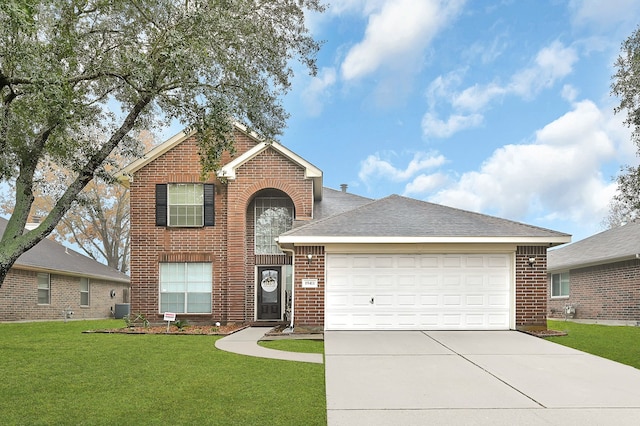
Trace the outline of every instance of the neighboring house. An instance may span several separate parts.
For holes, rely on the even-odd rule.
[[[571,241],[567,234],[393,195],[376,201],[323,187],[322,170],[278,143],[261,141],[240,125],[235,126],[237,156],[224,155],[221,170],[201,181],[197,142],[193,134],[178,134],[124,169],[118,177],[131,191],[131,313],[142,313],[153,321],[161,322],[164,312],[176,312],[180,318],[196,321],[249,322],[286,321],[294,325],[333,329],[528,329],[547,327],[546,248]]]
[[[113,317],[117,305],[128,301],[129,277],[115,269],[80,254],[52,240],[44,239],[35,246],[20,256],[7,275],[0,289],[0,321],[55,320],[68,318],[81,319],[93,319]],[[7,223],[6,219],[0,218],[0,236],[4,233]]]
[[[640,322],[640,223],[630,223],[623,226],[610,229],[564,247],[548,251],[549,313],[550,318],[572,318],[599,322],[626,323],[636,324]]]

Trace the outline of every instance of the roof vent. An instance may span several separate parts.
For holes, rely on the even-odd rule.
[[[340,187],[342,192],[345,193],[347,192],[348,185],[346,184],[341,184]]]

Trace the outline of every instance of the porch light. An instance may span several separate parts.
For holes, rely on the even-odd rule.
[[[529,266],[533,266],[536,262],[536,258],[534,257],[530,257],[529,256],[528,261]]]
[[[308,265],[309,264],[311,264],[313,256],[312,254],[307,254]]]

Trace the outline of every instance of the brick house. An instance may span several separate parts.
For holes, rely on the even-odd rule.
[[[67,248],[52,240],[44,239],[31,249],[20,256],[7,275],[0,289],[0,321],[58,320],[67,318],[82,319],[96,319],[113,317],[116,311],[116,305],[128,303],[129,277],[115,269],[107,266]],[[4,233],[7,223],[6,219],[0,217],[0,235]]]
[[[627,223],[629,224],[602,232],[564,247],[548,251],[548,255],[549,317],[558,318],[573,318],[590,322],[611,323],[618,323],[636,325],[640,322],[640,223]]]
[[[240,125],[236,125],[236,156],[224,155],[221,170],[201,181],[197,146],[194,135],[179,133],[124,169],[117,178],[131,190],[131,309],[159,322],[167,311],[189,320],[231,322],[285,321],[293,325],[335,329],[505,329],[546,327],[546,248],[571,241],[567,234],[397,196],[375,200],[324,187],[322,170],[278,143],[261,141]]]

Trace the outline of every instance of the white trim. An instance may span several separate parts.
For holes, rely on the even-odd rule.
[[[311,245],[336,244],[346,244],[350,243],[361,244],[389,244],[408,243],[412,244],[425,243],[453,243],[457,244],[466,243],[505,243],[523,245],[550,245],[563,244],[570,241],[570,236],[546,237],[522,237],[518,236],[510,237],[476,237],[472,236],[460,237],[449,237],[445,236],[433,237],[424,236],[408,237],[385,236],[381,237],[369,236],[365,237],[357,236],[307,236],[283,235],[278,238],[278,244]]]
[[[274,141],[268,143],[263,141],[225,165],[216,173],[219,179],[236,180],[236,170],[241,166],[269,148],[273,149],[293,162],[304,169],[304,175],[305,179],[313,179],[313,195],[316,200],[322,199],[322,179],[323,175],[321,170],[292,151],[280,144]]]
[[[141,157],[128,165],[120,171],[116,173],[115,177],[122,185],[128,188],[133,180],[133,174],[146,165],[161,156],[181,143],[186,139],[195,134],[195,130],[188,133],[181,131],[164,142],[156,146]]]

